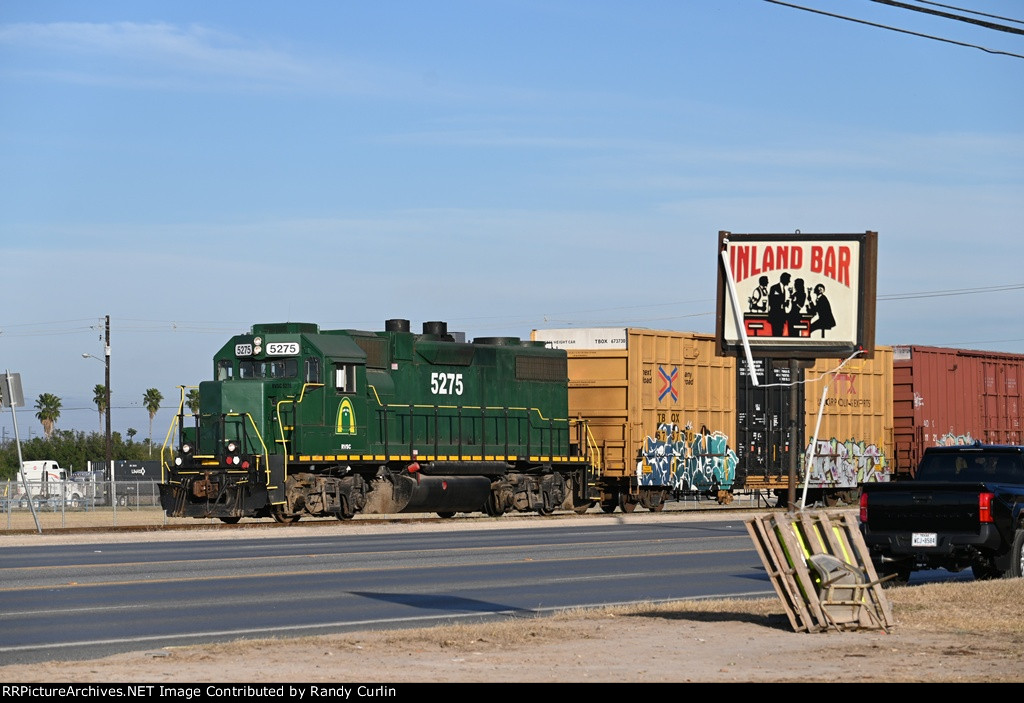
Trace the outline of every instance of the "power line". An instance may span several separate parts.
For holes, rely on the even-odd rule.
[[[931,291],[899,294],[881,295],[877,295],[877,300],[895,300],[966,295],[985,293],[1000,292],[1024,289],[1024,284],[1010,284],[1005,285],[963,289],[949,289],[942,291]]]
[[[167,321],[124,318],[136,322],[147,323],[145,327],[127,325],[126,329],[136,332],[162,332],[166,331],[209,334],[235,333],[240,326],[245,327],[243,323],[196,321]],[[621,313],[638,310],[648,310],[686,305],[703,304],[715,300],[705,298],[687,300],[554,312],[541,315],[547,323],[570,323],[566,318],[582,315]],[[1011,283],[984,287],[952,289],[885,294],[876,296],[877,301],[888,301],[969,295],[1024,290],[1024,283]],[[78,333],[91,328],[73,327],[67,329],[45,330],[24,330],[11,334],[3,334],[7,337],[30,337],[44,335],[61,335]],[[644,322],[674,320],[714,315],[714,310],[701,311],[646,318],[630,317],[631,322],[639,320]],[[453,322],[461,323],[490,321],[495,325],[507,326],[511,318],[500,316],[480,316],[478,317],[452,318]],[[72,323],[77,320],[59,321],[6,326],[3,328],[40,326]],[[516,321],[525,324],[537,317],[525,316]],[[353,325],[355,321],[348,321],[336,323],[342,325]]]
[[[1020,24],[1024,24],[1024,21],[1015,19],[958,7],[936,2],[930,2],[927,0],[917,0],[922,4],[937,6],[968,13]]]
[[[912,5],[894,0],[870,0],[873,2],[899,8],[955,20],[972,24],[994,30],[1024,35],[1024,29],[1020,29],[954,14],[929,9],[922,7]]]
[[[763,0],[766,2],[852,22],[933,40],[965,47],[978,49],[987,53],[1004,55],[1015,58],[1024,59],[1024,55],[999,50],[991,49],[978,45],[912,31],[846,16],[841,15],[777,0]]]

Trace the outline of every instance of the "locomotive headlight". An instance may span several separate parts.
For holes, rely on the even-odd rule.
[[[233,441],[229,441],[226,448],[229,453],[234,453],[238,451],[238,445]]]
[[[175,465],[180,467],[183,464],[182,459],[179,455],[179,457],[176,457],[174,461]]]
[[[191,453],[192,452],[192,448],[190,444],[188,443],[184,443],[181,447],[181,453],[186,455]]]
[[[262,347],[258,344],[254,346],[253,352],[256,356],[262,352]]]
[[[253,340],[253,344],[256,346],[260,346],[261,345],[263,341],[261,337],[255,337]]]

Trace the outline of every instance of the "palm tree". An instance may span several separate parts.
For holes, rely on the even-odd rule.
[[[186,404],[191,413],[194,415],[198,414],[200,406],[200,398],[198,389],[192,388],[194,389],[190,389],[186,397]]]
[[[94,396],[93,401],[98,410],[100,419],[100,432],[103,433],[103,424],[106,408],[106,386],[103,384],[96,384],[94,387]]]
[[[157,388],[150,388],[145,391],[143,399],[144,406],[149,413],[150,422],[149,441],[150,446],[149,451],[150,456],[152,456],[152,428],[153,420],[160,407],[160,404],[163,399],[162,393]]]
[[[37,399],[35,406],[37,410],[36,416],[43,426],[44,432],[47,439],[51,437],[55,424],[60,417],[62,402],[59,397],[49,393],[42,393]]]

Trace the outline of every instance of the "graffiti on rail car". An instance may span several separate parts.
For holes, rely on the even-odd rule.
[[[935,439],[936,446],[950,446],[969,445],[974,443],[975,441],[970,432],[963,434],[956,434],[952,431]]]
[[[854,440],[839,441],[835,438],[818,440],[810,473],[809,484],[816,486],[833,486],[843,488],[852,488],[862,483],[888,482],[891,472],[891,465],[883,450],[877,444]],[[811,445],[807,446],[805,457],[810,455]]]
[[[723,432],[704,429],[693,433],[691,424],[681,427],[673,423],[659,423],[654,436],[645,437],[641,459],[637,468],[638,483],[642,486],[662,486],[681,491],[705,491],[713,489],[730,490],[735,480],[738,461],[736,454],[728,445],[728,437]]]

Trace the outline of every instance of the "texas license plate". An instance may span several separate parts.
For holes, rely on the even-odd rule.
[[[937,533],[912,533],[912,547],[933,547],[937,546]]]

